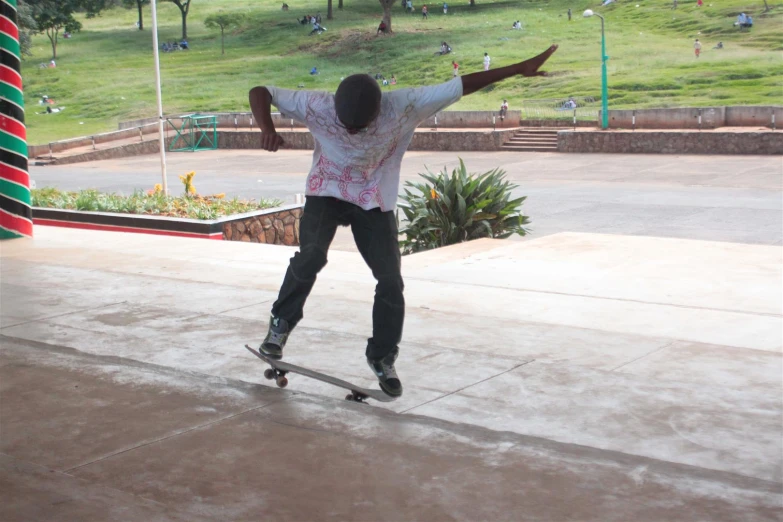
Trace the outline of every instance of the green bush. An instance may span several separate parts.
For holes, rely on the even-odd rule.
[[[166,196],[157,189],[146,192],[136,191],[129,196],[113,193],[108,194],[92,189],[75,192],[61,191],[52,187],[31,190],[32,205],[36,207],[133,214],[143,214],[173,217],[184,217],[205,220],[215,219],[219,217],[275,207],[282,204],[281,200],[271,199],[253,200],[227,199],[221,194],[209,196],[192,195],[186,196]]]
[[[437,174],[420,174],[425,183],[406,182],[400,204],[408,223],[400,232],[406,236],[401,242],[402,251],[404,255],[485,237],[506,238],[513,234],[524,236],[528,231],[523,227],[529,223],[529,218],[521,213],[521,206],[526,197],[512,199],[511,192],[518,187],[505,180],[505,171],[496,169],[480,174],[469,174],[461,158],[460,165],[449,174],[446,168]]]

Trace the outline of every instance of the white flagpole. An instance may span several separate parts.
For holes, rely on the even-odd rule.
[[[151,0],[152,30],[154,53],[155,77],[156,83],[157,107],[159,122],[159,136],[160,156],[163,194],[168,195],[167,177],[165,151],[164,120],[162,105],[162,101],[160,73],[157,17],[156,8],[156,0]]]

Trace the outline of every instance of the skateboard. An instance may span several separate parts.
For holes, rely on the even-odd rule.
[[[375,390],[363,388],[343,380],[318,372],[282,361],[270,358],[261,353],[257,350],[245,344],[245,348],[257,357],[272,366],[264,371],[264,377],[268,380],[275,380],[278,387],[285,388],[288,384],[287,373],[292,373],[301,375],[343,388],[352,392],[345,397],[346,400],[363,403],[369,398],[382,402],[393,402],[396,398],[388,395],[380,389]]]

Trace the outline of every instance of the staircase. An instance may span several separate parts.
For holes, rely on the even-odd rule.
[[[558,129],[532,129],[528,128],[517,131],[509,141],[503,144],[502,149],[511,151],[550,152],[557,152],[557,135]]]

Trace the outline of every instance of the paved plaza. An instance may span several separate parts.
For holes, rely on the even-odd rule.
[[[470,171],[504,167],[525,196],[535,233],[521,241],[479,240],[402,258],[406,290],[406,325],[397,367],[406,389],[401,400],[363,405],[344,402],[342,390],[296,375],[282,391],[262,378],[263,365],[241,346],[260,340],[293,247],[40,227],[34,239],[0,243],[0,520],[148,521],[152,520],[561,521],[783,521],[783,264],[781,202],[783,167],[779,157],[629,156],[491,153],[462,153]],[[370,387],[374,379],[363,358],[375,282],[347,236],[339,237],[286,349],[286,359]],[[310,156],[302,152],[221,152],[170,156],[171,187],[178,187],[177,174],[195,169],[198,191],[288,199],[302,190]],[[32,170],[37,185],[127,191],[156,184],[157,156]],[[408,153],[402,177],[413,180],[422,167],[454,166],[456,154]]]

